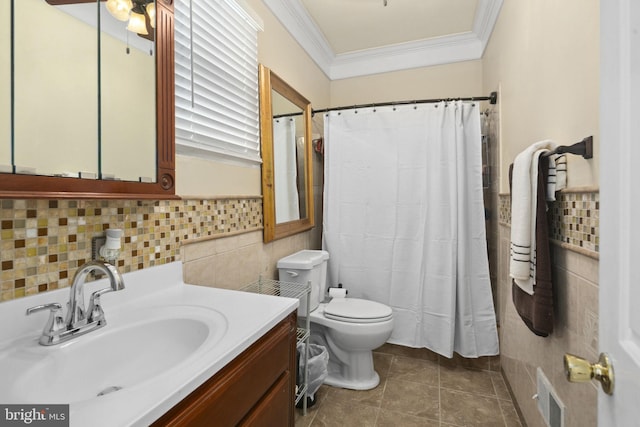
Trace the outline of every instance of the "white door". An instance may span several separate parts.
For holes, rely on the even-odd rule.
[[[603,427],[640,426],[640,0],[601,0],[601,127],[600,150],[601,165],[600,272],[600,329],[599,334],[600,350],[609,354],[615,373],[614,393],[610,396],[600,390],[598,401],[598,426]]]

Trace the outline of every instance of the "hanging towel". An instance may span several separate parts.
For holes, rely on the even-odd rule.
[[[567,183],[567,160],[565,154],[554,154],[549,156],[549,163],[547,184],[546,201],[556,201],[555,193],[565,188]]]
[[[554,320],[553,311],[553,285],[552,280],[550,248],[548,234],[548,212],[545,201],[548,198],[544,191],[549,187],[544,185],[547,180],[550,169],[547,165],[551,160],[551,156],[540,158],[538,169],[538,190],[536,196],[537,202],[535,227],[536,261],[537,265],[535,291],[532,295],[524,291],[512,280],[512,299],[517,312],[527,327],[536,335],[545,337],[552,333]],[[512,166],[510,170],[510,185],[512,181]]]
[[[551,140],[545,140],[533,144],[518,155],[514,162],[511,195],[512,202],[511,207],[512,214],[511,229],[510,275],[518,286],[531,295],[533,294],[536,277],[535,271],[536,267],[536,244],[535,233],[538,185],[538,164],[541,155],[553,150],[556,146]],[[548,179],[544,178],[541,185],[545,185]],[[549,164],[545,161],[545,165]]]

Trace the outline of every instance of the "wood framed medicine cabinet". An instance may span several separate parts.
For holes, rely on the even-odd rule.
[[[259,72],[260,124],[262,163],[263,217],[263,242],[268,242],[306,231],[314,227],[314,201],[312,175],[311,103],[282,79],[265,66],[260,63]],[[285,132],[274,132],[274,126],[284,120],[289,121],[291,125]]]
[[[153,200],[178,198],[175,194],[175,159],[174,42],[174,0],[156,0],[156,13],[155,44],[153,48],[155,56],[155,93],[156,107],[155,111],[155,153],[150,154],[155,156],[155,175],[148,179],[131,180],[108,179],[88,179],[72,177],[13,173],[6,171],[0,174],[0,198],[42,198],[95,199],[149,199]],[[95,0],[49,0],[47,7],[60,5],[96,2]],[[67,147],[60,147],[69,151],[64,155],[73,156],[75,151]],[[131,144],[135,141],[124,141],[125,144]],[[150,111],[150,117],[154,117],[154,113]],[[133,33],[130,37],[139,37]],[[94,141],[85,141],[88,145]],[[64,98],[56,101],[65,102]],[[154,123],[150,123],[152,131]],[[55,108],[54,102],[50,108]],[[48,70],[41,70],[44,74]],[[11,146],[14,142],[12,137]]]

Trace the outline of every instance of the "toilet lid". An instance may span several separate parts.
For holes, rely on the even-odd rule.
[[[355,298],[334,298],[324,307],[324,314],[327,318],[346,322],[359,323],[370,323],[386,321],[392,318],[392,312],[391,308],[381,303]]]

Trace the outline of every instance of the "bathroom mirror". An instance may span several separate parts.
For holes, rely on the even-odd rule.
[[[87,198],[124,198],[147,199],[175,198],[173,0],[140,0],[133,3],[153,3],[155,7],[155,32],[147,19],[149,34],[144,37],[126,30],[127,23],[116,20],[106,9],[106,2],[93,0],[22,0],[18,2],[1,2],[0,19],[5,20],[5,4],[10,4],[9,21],[13,17],[12,33],[0,32],[0,43],[5,44],[5,37],[9,37],[9,70],[7,78],[3,48],[0,54],[0,83],[8,83],[9,92],[8,117],[8,145],[4,133],[0,135],[0,197]],[[2,95],[0,111],[4,112],[7,104]]]
[[[309,230],[314,226],[311,144],[311,103],[268,68],[260,64],[259,71],[261,139],[262,161],[263,217],[263,241],[267,242]]]

